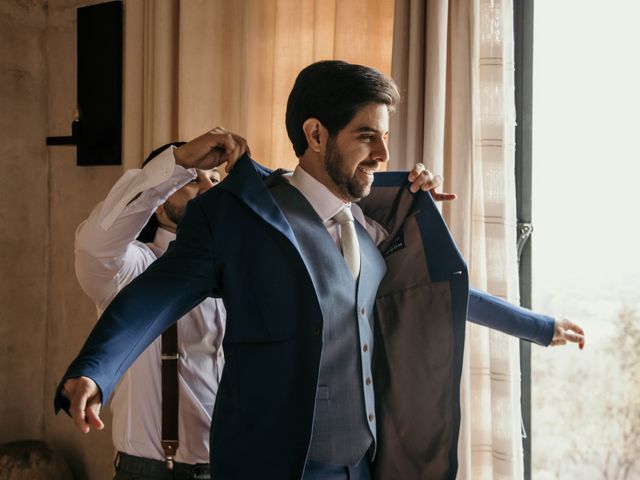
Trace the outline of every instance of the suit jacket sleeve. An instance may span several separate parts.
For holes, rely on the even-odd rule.
[[[85,376],[94,380],[100,389],[103,403],[107,401],[121,376],[149,344],[178,319],[197,305],[215,290],[214,259],[210,228],[202,209],[196,200],[189,203],[184,219],[179,226],[176,240],[170,246],[166,253],[118,294],[98,321],[78,356],[70,366],[57,389],[54,405],[57,413],[63,407],[68,413],[69,401],[60,395],[61,388],[67,378]]]
[[[551,317],[533,312],[527,309],[516,306],[503,300],[476,289],[470,287],[467,319],[475,323],[545,346],[549,345],[553,337],[555,324],[555,320]]]

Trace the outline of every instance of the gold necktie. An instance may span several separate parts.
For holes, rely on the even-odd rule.
[[[346,206],[333,217],[334,221],[340,225],[340,241],[342,252],[348,267],[352,274],[354,279],[358,278],[360,267],[360,254],[358,241],[355,228],[353,216],[350,207]]]

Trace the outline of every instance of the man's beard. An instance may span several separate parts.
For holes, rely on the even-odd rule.
[[[177,226],[184,216],[185,211],[184,207],[175,206],[168,202],[164,203],[164,210],[167,217],[170,220]]]
[[[332,137],[328,139],[324,162],[325,169],[341,193],[352,202],[356,202],[366,196],[370,193],[371,183],[367,181],[364,182],[357,179],[355,173],[352,176],[344,163],[342,154],[338,150]]]

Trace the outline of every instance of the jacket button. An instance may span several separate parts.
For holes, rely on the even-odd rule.
[[[364,352],[368,352],[369,347],[368,346],[367,344],[364,344],[363,349]]]
[[[313,335],[315,336],[319,336],[321,333],[321,329],[319,327],[315,327],[313,330]]]

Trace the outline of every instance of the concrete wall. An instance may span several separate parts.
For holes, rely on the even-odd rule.
[[[0,306],[0,381],[3,391],[0,395],[0,443],[15,439],[42,437],[44,422],[42,406],[45,357],[46,326],[48,211],[48,165],[44,140],[47,127],[47,74],[45,49],[46,15],[42,2],[2,1],[0,5]]]
[[[1,0],[0,8],[0,166],[0,382],[4,390],[0,398],[0,443],[26,439],[42,439],[65,456],[77,480],[99,480],[112,478],[112,449],[110,428],[84,436],[75,430],[70,419],[63,414],[54,417],[52,403],[54,390],[67,365],[77,353],[96,319],[95,309],[78,286],[73,270],[73,241],[75,228],[105,194],[121,173],[122,167],[76,167],[74,147],[45,147],[45,136],[69,135],[73,109],[76,104],[76,8],[97,1],[59,0]],[[110,425],[110,417],[105,407],[104,418]]]

